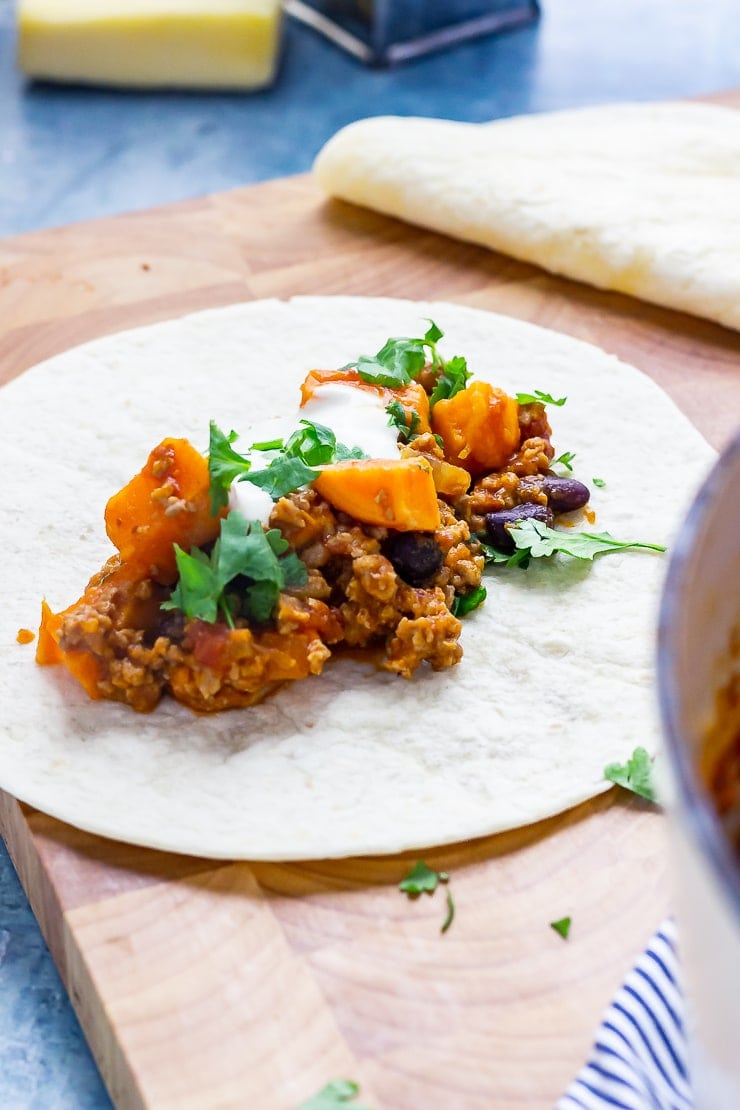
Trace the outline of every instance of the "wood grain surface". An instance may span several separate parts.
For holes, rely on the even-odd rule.
[[[444,893],[410,902],[395,886],[417,855],[291,864],[220,864],[121,845],[82,833],[0,794],[0,827],[117,1107],[292,1109],[335,1076],[359,1080],[364,1101],[376,1110],[549,1109],[582,1062],[602,1011],[634,957],[671,907],[662,817],[650,807],[612,792],[554,819],[511,833],[423,853],[429,864],[449,870],[457,914],[443,936]],[[10,239],[0,243],[0,383],[40,360],[95,336],[203,308],[267,296],[345,294],[444,299],[515,315],[595,343],[653,375],[717,448],[727,440],[740,415],[740,336],[710,323],[588,288],[483,250],[321,197],[309,178],[292,178],[162,209]],[[569,913],[574,921],[567,943],[548,924]]]

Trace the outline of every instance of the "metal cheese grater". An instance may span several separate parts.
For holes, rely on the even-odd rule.
[[[318,31],[366,64],[383,65],[398,63],[481,35],[517,28],[535,21],[539,15],[539,0],[285,0],[285,9],[289,14]]]

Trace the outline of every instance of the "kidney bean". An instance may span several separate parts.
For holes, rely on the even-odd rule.
[[[534,519],[544,522],[547,526],[552,526],[554,519],[553,511],[547,506],[535,503],[524,503],[513,508],[489,513],[485,517],[487,533],[493,545],[500,550],[506,553],[514,553],[515,545],[506,527],[528,519]]]
[[[589,489],[582,483],[572,478],[551,476],[547,475],[543,480],[542,487],[547,495],[549,505],[556,514],[572,511],[582,507],[588,502],[590,495]]]
[[[432,535],[419,532],[400,532],[392,535],[385,545],[384,552],[401,578],[411,586],[422,586],[443,564],[443,553]]]

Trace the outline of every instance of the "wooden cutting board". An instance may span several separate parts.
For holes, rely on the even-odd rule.
[[[363,1101],[377,1110],[549,1109],[583,1061],[602,1011],[635,956],[671,907],[662,816],[649,806],[614,791],[557,818],[511,833],[423,853],[430,865],[450,871],[457,912],[449,932],[439,933],[445,909],[442,893],[411,902],[395,888],[416,855],[300,864],[224,864],[127,847],[77,831],[0,794],[0,827],[114,1100],[119,1107],[292,1109],[336,1076],[361,1082]],[[262,297],[313,294],[387,295],[453,301],[515,315],[595,343],[652,374],[717,448],[726,441],[740,414],[740,336],[712,324],[555,278],[533,267],[339,203],[326,203],[306,176],[132,215],[0,241],[0,382],[6,382],[37,361],[96,336],[203,308]],[[566,943],[548,923],[567,914],[574,920]]]

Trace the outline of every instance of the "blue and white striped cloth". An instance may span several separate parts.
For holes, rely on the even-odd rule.
[[[694,1107],[687,1066],[688,1053],[684,1025],[684,999],[676,947],[676,934],[674,922],[668,919],[661,927],[627,978],[604,1016],[589,1060],[557,1104],[556,1110],[688,1110]]]

